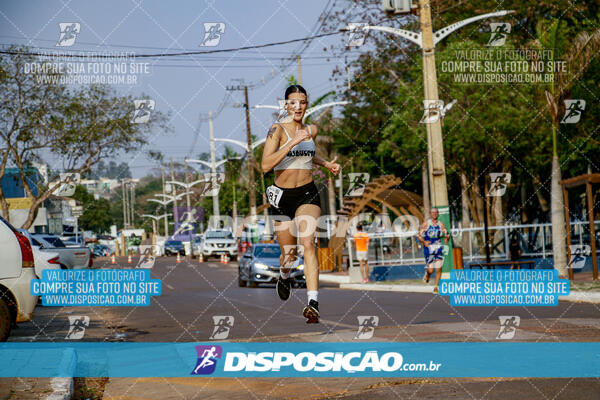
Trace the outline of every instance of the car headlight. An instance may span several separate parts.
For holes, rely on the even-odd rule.
[[[301,270],[305,269],[304,268],[304,264],[299,264],[296,268],[296,269]]]
[[[267,270],[270,268],[266,265],[262,263],[254,263],[254,267],[258,269]]]

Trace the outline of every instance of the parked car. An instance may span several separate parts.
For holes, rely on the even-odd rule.
[[[93,264],[93,260],[91,256],[91,250],[87,247],[66,247],[60,238],[54,235],[46,234],[31,234],[27,231],[23,230],[23,234],[27,236],[30,240],[32,245],[41,247],[39,249],[48,250],[58,253],[60,266],[64,269],[79,269],[90,268]]]
[[[196,236],[192,242],[192,256],[198,256],[202,252],[203,236],[199,235],[197,236]]]
[[[96,243],[88,246],[91,250],[94,257],[109,257],[112,253],[110,247],[106,245]]]
[[[31,280],[36,278],[33,250],[27,237],[19,232],[4,219],[0,216],[0,341],[6,341],[10,333],[13,323],[28,321],[32,319],[35,306],[39,296],[32,296],[30,290]]]
[[[185,247],[182,241],[176,240],[167,240],[164,245],[164,255],[166,256],[175,255],[178,253],[183,256],[185,255]]]
[[[228,229],[210,229],[205,232],[202,247],[203,256],[207,259],[210,257],[216,257],[225,254],[229,255],[233,261],[237,260],[238,254],[237,242],[234,240],[232,231]]]
[[[279,276],[281,251],[279,245],[266,243],[258,243],[248,249],[241,258],[238,268],[238,283],[241,288],[247,285],[252,287],[256,287],[261,283],[275,283]],[[298,257],[293,266],[290,275],[293,280],[294,287],[305,286],[304,265],[302,257]]]
[[[18,229],[18,232],[24,235],[28,240],[32,249],[34,257],[35,273],[37,278],[42,279],[42,271],[45,269],[61,269],[59,258],[59,256],[57,252],[48,251],[43,249],[39,246],[32,243],[30,238],[27,235],[29,232],[23,229]]]

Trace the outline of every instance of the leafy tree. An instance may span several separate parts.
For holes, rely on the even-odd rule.
[[[78,87],[68,87],[59,83],[39,79],[39,75],[27,72],[26,65],[39,64],[43,65],[47,62],[23,53],[27,48],[12,48],[9,53],[0,55],[0,89],[4,95],[0,109],[0,139],[2,143],[0,154],[0,177],[4,174],[7,165],[13,164],[19,171],[19,177],[32,204],[24,228],[31,227],[40,206],[63,184],[73,179],[72,174],[61,178],[49,176],[51,184],[46,186],[41,182],[37,182],[37,194],[31,180],[27,179],[28,171],[34,162],[41,162],[43,154],[50,154],[61,161],[63,170],[71,174],[78,173],[85,174],[101,161],[121,153],[137,151],[145,144],[147,135],[155,128],[167,129],[165,116],[158,111],[153,112],[149,122],[145,124],[132,123],[133,100],[132,96],[119,96],[112,87],[97,85]],[[4,215],[8,217],[8,207],[4,194],[0,187],[0,203]]]
[[[98,234],[100,234],[108,231],[113,223],[110,213],[110,202],[102,197],[95,199],[94,195],[88,192],[85,187],[81,185],[77,185],[73,199],[77,200],[83,207],[83,213],[78,220],[78,225],[81,229],[90,230]]]

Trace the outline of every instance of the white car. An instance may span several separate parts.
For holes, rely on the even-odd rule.
[[[41,247],[34,244],[29,240],[33,253],[34,258],[35,270],[36,275],[38,279],[42,279],[42,271],[45,269],[61,269],[59,253],[58,252],[46,251],[41,248]],[[22,229],[18,229],[19,233],[24,233]]]
[[[6,341],[10,333],[13,322],[25,322],[32,319],[34,310],[39,296],[32,296],[30,290],[31,280],[36,278],[33,252],[28,239],[0,216],[0,341]]]
[[[237,260],[238,253],[237,242],[234,240],[232,231],[227,229],[209,229],[204,234],[204,240],[201,246],[203,256],[207,259],[212,256],[216,257],[226,253],[233,261]]]

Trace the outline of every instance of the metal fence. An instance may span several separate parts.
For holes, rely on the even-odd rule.
[[[488,227],[489,240],[491,244],[490,253],[492,259],[503,260],[510,258],[509,247],[511,238],[515,237],[521,250],[521,257],[536,258],[549,258],[553,257],[552,248],[552,228],[550,223],[543,224],[519,224]],[[367,232],[370,238],[368,254],[368,258],[370,266],[381,265],[424,264],[423,246],[417,239],[418,231],[407,231],[405,232],[389,232],[377,233]],[[461,247],[463,251],[463,261],[468,262],[485,259],[484,236],[484,227],[478,227],[462,228],[458,227],[451,230],[454,247]],[[578,221],[570,223],[571,231],[571,245],[590,245],[590,239],[588,221]],[[348,253],[351,265],[358,265],[352,235],[348,235],[347,242],[347,249],[352,249]],[[600,220],[596,220],[594,224],[596,233],[597,255],[600,249],[600,233],[598,228]]]

